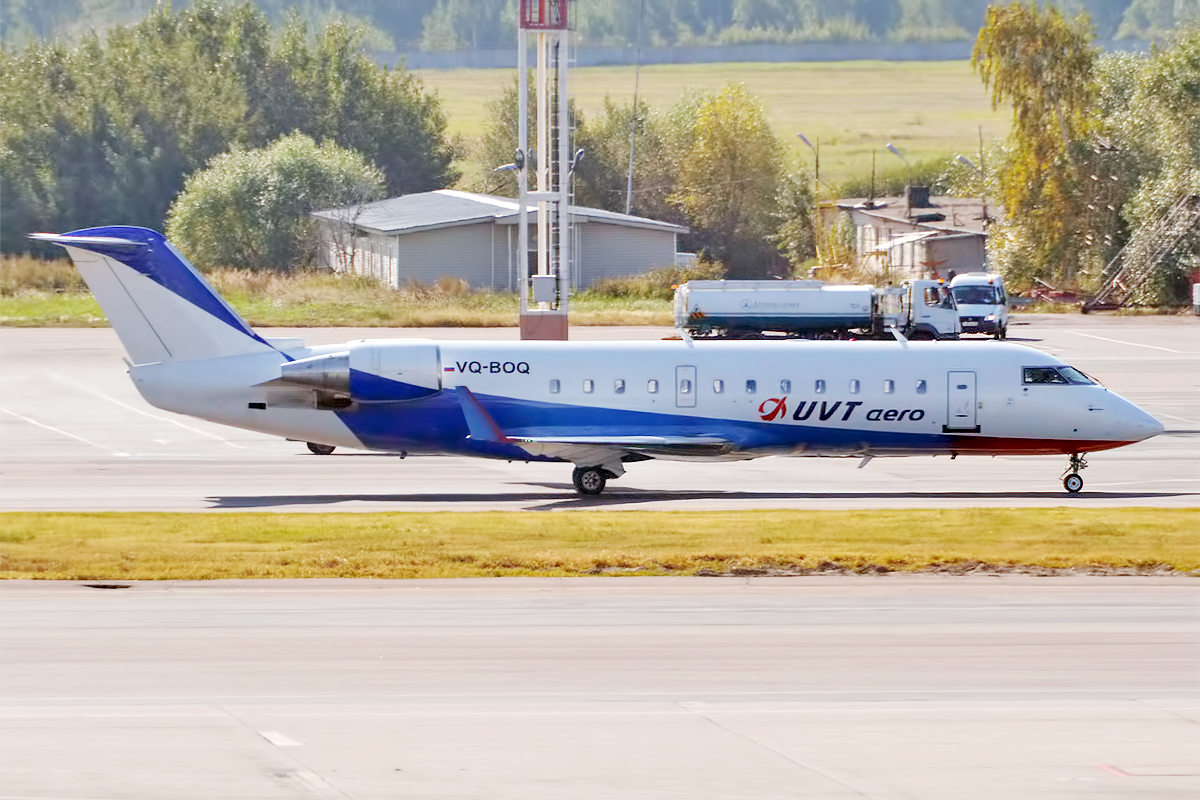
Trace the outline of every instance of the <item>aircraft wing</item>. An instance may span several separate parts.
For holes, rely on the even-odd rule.
[[[657,436],[634,435],[630,436],[613,435],[609,436],[529,436],[519,435],[508,438],[512,442],[534,454],[559,456],[578,462],[587,460],[574,457],[571,453],[596,448],[614,449],[648,457],[711,457],[724,455],[732,451],[732,443],[720,437],[679,435]]]
[[[461,386],[456,389],[472,439],[517,445],[531,454],[559,457],[578,463],[598,463],[609,460],[615,453],[641,455],[647,457],[686,457],[701,458],[724,456],[735,447],[731,441],[717,436],[680,434],[666,435],[574,435],[549,429],[539,431],[527,429],[511,434],[505,433],[468,388]]]

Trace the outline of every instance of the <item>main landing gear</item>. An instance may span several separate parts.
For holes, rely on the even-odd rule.
[[[1069,494],[1076,494],[1080,492],[1084,484],[1082,477],[1078,473],[1088,466],[1083,454],[1076,453],[1069,456],[1069,466],[1064,474],[1063,483],[1064,487]]]
[[[618,477],[613,472],[602,467],[577,467],[573,470],[572,481],[578,493],[585,495],[598,495],[602,493],[608,479]]]

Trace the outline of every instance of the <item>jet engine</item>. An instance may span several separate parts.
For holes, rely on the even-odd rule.
[[[289,405],[278,389],[294,396],[298,390],[318,408],[344,408],[356,403],[390,403],[411,401],[435,395],[441,391],[441,369],[439,348],[429,341],[362,340],[351,344],[348,350],[291,361],[281,365],[280,377],[262,385],[275,390],[271,405]]]

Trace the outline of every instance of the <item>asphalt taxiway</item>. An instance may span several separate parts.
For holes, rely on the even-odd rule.
[[[0,582],[0,797],[10,800],[190,800],[194,798],[488,798],[748,798],[982,800],[1195,798],[1200,791],[1200,608],[1191,579],[892,576],[792,579],[637,579],[239,582],[100,584],[104,589],[59,582]]]
[[[305,511],[430,510],[495,510],[597,508],[695,509],[962,507],[971,506],[1125,506],[1192,507],[1200,505],[1200,324],[1194,317],[1136,317],[1016,315],[1010,327],[1011,338],[1063,358],[1160,418],[1168,433],[1137,445],[1092,455],[1083,494],[1068,498],[1059,483],[1066,457],[932,458],[876,459],[860,470],[856,459],[770,458],[731,464],[638,462],[600,497],[577,497],[570,484],[570,465],[511,463],[453,457],[399,458],[342,449],[330,456],[312,456],[303,445],[155,410],[141,399],[125,373],[120,345],[109,329],[0,329],[0,369],[6,389],[0,400],[0,510]],[[463,330],[304,329],[263,331],[268,336],[301,336],[316,344],[390,336],[446,338],[516,339],[516,329]],[[658,339],[672,332],[664,328],[573,328],[573,339]]]

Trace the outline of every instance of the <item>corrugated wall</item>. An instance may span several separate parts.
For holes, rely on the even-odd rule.
[[[504,232],[488,222],[398,235],[398,281],[403,283],[411,279],[428,284],[448,276],[463,278],[474,288],[507,286],[507,259],[502,260]],[[493,236],[500,245],[498,254],[493,258]],[[493,262],[495,262],[496,280],[493,284]]]
[[[579,252],[576,256],[578,288],[584,288],[600,278],[638,274],[655,268],[674,265],[675,255],[675,238],[674,233],[596,222],[579,225]]]
[[[512,225],[498,225],[488,222],[396,235],[373,234],[351,238],[343,236],[352,254],[344,253],[339,257],[339,244],[334,237],[336,226],[323,222],[321,226],[323,242],[318,254],[321,266],[341,271],[350,266],[355,273],[372,275],[394,286],[399,286],[412,279],[429,285],[446,276],[466,279],[473,288],[490,288],[500,291],[517,291],[520,265],[516,255],[517,229]],[[630,275],[674,264],[676,241],[673,233],[598,222],[590,222],[577,226],[574,258],[577,288],[584,288],[602,277]]]

